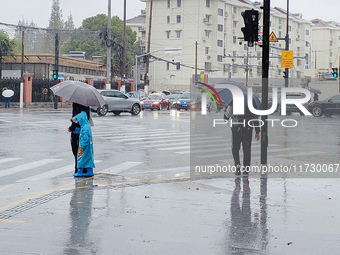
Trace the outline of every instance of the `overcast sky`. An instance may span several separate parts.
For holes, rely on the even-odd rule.
[[[29,22],[34,21],[38,26],[44,28],[48,26],[50,16],[51,12],[52,0],[1,0],[0,7],[1,9],[0,22],[17,25],[18,21],[23,19]],[[304,19],[309,20],[315,18],[320,18],[326,21],[334,20],[340,23],[340,17],[339,13],[340,9],[340,0],[290,0],[290,12],[297,13],[302,13]],[[108,0],[59,0],[65,22],[70,14],[71,13],[76,27],[81,26],[83,19],[94,16],[102,13],[107,14]],[[140,10],[145,8],[145,3],[138,0],[126,0],[127,4],[127,19],[131,18],[140,14]],[[118,15],[122,20],[123,16],[123,4],[124,0],[111,0],[112,4],[112,16]],[[287,0],[271,0],[271,7],[277,6],[286,9],[287,5]]]

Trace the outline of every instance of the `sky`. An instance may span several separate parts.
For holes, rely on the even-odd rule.
[[[311,20],[315,18],[321,19],[325,21],[335,21],[340,23],[340,17],[339,13],[340,7],[340,1],[336,0],[289,0],[289,12],[294,13],[300,13],[304,16],[301,17],[306,20]],[[271,8],[280,7],[286,10],[287,8],[287,0],[271,0],[270,4]]]
[[[0,0],[0,10],[1,8],[0,22],[4,23],[17,25],[20,20],[24,20],[30,23],[32,20],[36,23],[38,27],[46,28],[49,23],[49,19],[51,14],[52,0]],[[72,14],[75,27],[81,27],[83,19],[101,14],[103,13],[107,15],[108,11],[108,0],[59,0],[60,7],[62,11],[64,21],[67,21],[68,16]],[[145,3],[138,0],[126,0],[127,13],[126,11],[127,19],[132,18],[139,15],[141,10],[145,8]],[[111,0],[111,12],[112,16],[118,16],[123,20],[124,10],[123,6],[124,0]]]
[[[34,21],[38,27],[46,28],[48,25],[51,12],[52,0],[0,0],[0,8],[2,11],[0,17],[0,22],[17,25],[19,20],[23,19],[29,22]],[[340,23],[340,17],[339,13],[340,7],[340,1],[334,0],[289,0],[289,11],[293,13],[302,13],[304,19],[309,20],[316,18],[322,19],[326,21],[336,21]],[[107,14],[108,10],[108,0],[59,0],[64,20],[65,22],[71,13],[76,27],[81,26],[83,19],[97,15],[102,13]],[[127,8],[127,19],[132,18],[140,14],[140,10],[145,9],[145,3],[138,0],[126,0]],[[112,16],[118,16],[123,20],[123,6],[124,0],[111,0],[111,10]],[[287,0],[271,0],[270,4],[272,8],[276,6],[286,9],[287,5]]]

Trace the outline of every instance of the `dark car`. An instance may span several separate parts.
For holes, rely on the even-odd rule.
[[[175,108],[178,110],[184,109],[187,110],[191,109],[192,110],[199,110],[201,107],[201,94],[197,92],[184,92],[177,100]]]
[[[96,112],[101,116],[105,116],[108,112],[112,112],[115,114],[113,115],[118,115],[122,112],[128,112],[132,114],[133,115],[137,115],[140,113],[141,109],[141,104],[138,98],[131,98],[127,96],[123,93],[117,90],[112,90],[106,89],[104,90],[98,90],[104,99],[106,103],[106,104],[101,107],[91,107],[91,111]]]
[[[330,116],[334,114],[340,114],[340,94],[338,94],[328,98],[325,100],[319,101],[315,101],[311,103],[308,105],[308,109],[315,117],[319,117],[323,115]]]
[[[286,107],[286,115],[290,115],[290,114],[295,112],[301,114],[299,115],[304,115],[304,113],[294,104],[287,104]],[[286,96],[287,99],[300,99],[305,97],[305,94],[296,92],[297,93],[287,93]],[[279,114],[281,114],[281,93],[278,93],[278,102],[277,107],[275,112]],[[270,108],[272,104],[272,96],[268,101],[268,108]],[[307,104],[303,105],[307,108]]]

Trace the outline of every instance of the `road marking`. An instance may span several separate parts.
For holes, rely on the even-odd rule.
[[[131,141],[139,141],[147,139],[156,139],[160,138],[163,139],[163,137],[170,137],[168,136],[173,134],[162,134],[160,135],[148,136],[140,137],[144,135],[142,135],[136,138],[123,138],[119,137],[115,138],[108,137],[105,139],[109,140],[126,141],[126,142]],[[175,137],[190,136],[189,134],[181,133],[175,135],[177,136]],[[187,133],[189,133],[188,131]]]
[[[66,166],[52,170],[39,174],[29,177],[17,180],[15,181],[20,183],[25,182],[30,182],[43,180],[48,179],[50,179],[64,174],[69,173],[73,175],[74,171],[74,164],[73,164]],[[98,163],[102,161],[100,160],[95,160],[94,163]]]
[[[159,139],[158,141],[143,141],[131,142],[127,143],[130,145],[145,144],[158,144],[160,143]],[[219,136],[215,136],[213,137],[204,137],[194,138],[194,141],[191,141],[191,142],[200,141],[209,140],[217,138],[219,138],[219,141],[223,138]],[[176,139],[169,138],[171,142],[182,141],[182,142],[187,139],[190,142],[190,140],[191,136],[187,136],[182,138]]]
[[[1,222],[12,223],[24,223],[27,221],[23,220],[12,220],[4,219],[0,219],[0,224]]]
[[[20,172],[43,166],[52,163],[57,162],[63,160],[61,159],[44,159],[42,160],[31,162],[21,165],[6,169],[0,171],[0,177],[6,176]]]
[[[5,186],[0,188],[0,192],[1,191],[11,186],[12,185],[7,185]]]
[[[0,164],[2,164],[14,161],[24,159],[22,158],[2,158],[4,159],[0,159]]]
[[[116,174],[125,170],[127,170],[133,167],[137,166],[141,164],[143,164],[143,162],[125,162],[114,166],[98,172],[98,173],[115,174]]]

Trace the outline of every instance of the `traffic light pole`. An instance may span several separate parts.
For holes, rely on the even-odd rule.
[[[270,0],[264,0],[263,11],[263,36],[262,59],[262,106],[264,110],[268,109],[268,84],[269,62],[269,40],[270,18]],[[266,165],[267,163],[268,136],[268,124],[267,120],[269,116],[265,115],[260,118],[263,122],[263,126],[261,128],[261,165]]]
[[[285,50],[289,50],[289,0],[287,0],[287,18],[286,29],[285,46]],[[287,68],[285,68],[285,87],[288,87],[289,85],[289,69]]]

